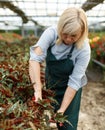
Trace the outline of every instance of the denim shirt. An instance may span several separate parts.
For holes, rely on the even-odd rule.
[[[54,56],[59,60],[59,59],[63,59],[66,58],[71,48],[71,45],[65,45],[64,43],[58,44],[56,44],[57,35],[57,31],[56,27],[50,26],[52,27],[48,27],[43,33],[38,41],[35,45],[30,47],[30,60],[34,60],[41,63],[42,62],[45,60],[47,54],[47,50],[49,47],[49,46],[53,45],[52,49],[51,50]],[[68,84],[67,85],[76,90],[77,90],[82,87],[86,85],[87,83],[87,78],[85,73],[90,60],[91,52],[89,43],[88,39],[86,39],[83,44],[82,48],[80,49],[79,49],[75,47],[72,53],[72,55],[71,59],[73,60],[74,68],[72,74],[70,75],[69,76]],[[42,49],[43,54],[41,55],[39,55],[35,54],[34,49],[35,47],[39,47],[38,46]]]

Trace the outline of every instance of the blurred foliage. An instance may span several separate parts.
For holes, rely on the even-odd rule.
[[[22,40],[22,36],[16,33],[0,33],[0,42],[9,42],[7,43],[17,42],[21,40]]]
[[[104,64],[105,64],[105,33],[90,33],[89,36],[90,40],[90,44],[92,52],[92,58],[93,58],[99,61]]]

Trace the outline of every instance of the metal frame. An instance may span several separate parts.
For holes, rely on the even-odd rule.
[[[22,11],[23,11],[24,17],[28,17],[27,18],[30,22],[31,20],[36,22],[37,24],[42,25],[49,26],[57,22],[58,18],[64,9],[70,6],[82,7],[85,11],[87,9],[87,5],[88,5],[88,9],[87,13],[86,11],[89,22],[90,25],[90,23],[92,24],[96,22],[96,18],[98,23],[99,22],[105,21],[105,0],[87,0],[86,2],[83,0],[76,0],[72,1],[68,0],[3,0],[3,1],[1,0],[0,3],[3,2],[7,1],[8,2],[12,2],[16,7]],[[5,8],[0,9],[0,22],[7,23],[9,24],[13,22],[15,22],[17,23],[13,25],[20,26],[23,24],[24,24],[22,17],[18,16],[20,15],[15,12],[16,13],[10,13],[6,11],[7,9],[7,7],[3,7]],[[93,8],[92,9],[91,7],[89,11],[89,6],[92,4],[93,4]],[[32,5],[31,6],[29,5],[28,7],[28,3]],[[32,14],[27,12],[33,12]],[[96,3],[96,5],[98,6],[94,7]],[[104,1],[103,2],[103,3],[100,2]],[[44,7],[41,6],[43,5]],[[21,5],[22,3],[22,7]],[[15,20],[16,19],[18,20]],[[27,24],[27,21],[26,22]]]

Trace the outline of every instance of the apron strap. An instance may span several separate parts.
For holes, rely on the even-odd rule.
[[[75,43],[73,43],[69,53],[67,56],[67,58],[70,58],[72,55],[73,49],[74,51]],[[51,51],[51,48],[56,44],[54,44],[50,46],[49,48]],[[57,38],[55,39],[58,39],[58,35]]]
[[[75,45],[75,43],[73,43],[69,53],[67,56],[69,59],[72,55],[72,53],[74,49]]]

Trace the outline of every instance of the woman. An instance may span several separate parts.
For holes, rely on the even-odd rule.
[[[55,91],[56,94],[54,98],[59,102],[59,105],[55,105],[55,110],[59,113],[61,113],[68,116],[68,120],[72,123],[73,127],[72,126],[68,124],[63,124],[65,125],[61,127],[57,126],[59,130],[77,130],[78,117],[79,113],[81,97],[82,87],[86,85],[87,81],[87,79],[85,74],[90,58],[90,48],[88,40],[88,35],[87,18],[85,13],[82,9],[78,8],[73,8],[73,7],[65,10],[62,14],[58,22],[58,23],[57,27],[50,27],[46,29],[40,38],[36,45],[32,46],[30,52],[30,65],[29,69],[30,75],[32,82],[36,82],[37,83],[33,86],[35,91],[35,97],[37,102],[38,99],[42,99],[42,84],[40,78],[40,63],[44,61],[46,58],[46,70],[45,74],[46,80],[46,87],[51,89]]]

